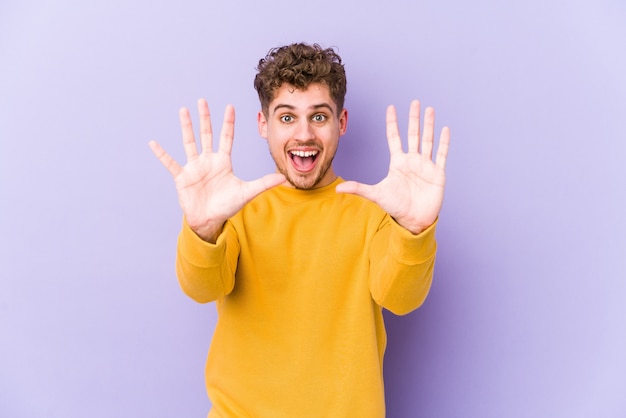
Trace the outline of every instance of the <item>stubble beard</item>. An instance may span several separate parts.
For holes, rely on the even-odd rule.
[[[324,177],[331,166],[336,153],[334,154],[318,168],[317,174],[313,177],[310,173],[296,176],[295,178],[289,174],[287,169],[280,167],[276,159],[271,152],[270,152],[277,168],[280,173],[284,175],[288,182],[295,188],[301,190],[311,190],[316,188],[316,187]]]

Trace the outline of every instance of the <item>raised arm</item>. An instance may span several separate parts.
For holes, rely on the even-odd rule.
[[[201,152],[198,153],[189,111],[183,107],[179,113],[183,143],[187,160],[186,165],[180,166],[156,141],[151,141],[149,145],[155,155],[170,173],[175,181],[180,205],[188,225],[199,237],[208,242],[215,243],[225,222],[242,208],[245,204],[264,191],[285,182],[283,174],[270,174],[250,182],[242,181],[234,175],[232,170],[231,155],[234,133],[235,112],[231,105],[226,107],[222,129],[220,135],[218,150],[213,152],[213,137],[209,107],[205,99],[197,101],[200,120],[200,134]]]
[[[390,151],[390,164],[388,176],[375,185],[367,185],[351,181],[345,182],[337,186],[337,192],[357,194],[376,203],[396,220],[396,222],[414,234],[418,234],[434,223],[438,216],[443,202],[445,183],[445,167],[450,139],[450,131],[446,126],[442,129],[435,159],[433,161],[434,133],[434,109],[428,107],[425,111],[423,134],[420,136],[420,103],[415,99],[410,106],[408,134],[408,152],[403,152],[398,126],[395,107],[391,106],[387,108],[386,121],[387,138]]]

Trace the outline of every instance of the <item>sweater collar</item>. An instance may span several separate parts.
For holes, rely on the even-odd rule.
[[[307,201],[313,199],[317,199],[331,197],[337,194],[335,190],[336,186],[344,181],[341,177],[337,177],[332,183],[326,186],[308,190],[302,190],[287,186],[282,185],[271,189],[280,198],[292,202],[298,202]]]

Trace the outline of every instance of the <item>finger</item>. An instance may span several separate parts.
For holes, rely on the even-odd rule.
[[[445,170],[446,162],[449,148],[450,138],[450,130],[448,127],[444,127],[441,133],[437,153],[435,163],[437,166]]]
[[[198,109],[200,120],[200,135],[202,150],[202,152],[212,152],[212,128],[210,116],[210,112],[207,101],[204,99],[198,99]]]
[[[284,175],[277,173],[272,173],[274,174],[269,174],[259,179],[250,182],[244,183],[244,198],[246,202],[250,201],[259,194],[269,189],[277,186],[284,183],[286,179]]]
[[[408,153],[417,153],[419,148],[420,132],[420,103],[417,99],[411,102],[409,114],[408,133]]]
[[[376,190],[374,186],[361,183],[353,181],[346,181],[336,186],[336,192],[341,193],[345,193],[358,195],[367,199],[375,202],[376,196]]]
[[[152,151],[162,164],[170,173],[173,177],[177,177],[179,173],[183,170],[178,163],[155,141],[150,141],[149,145]]]
[[[220,136],[219,151],[230,155],[232,148],[233,141],[234,135],[234,126],[235,116],[234,107],[231,105],[227,105],[225,110],[223,123],[221,132]]]
[[[423,132],[421,143],[421,154],[432,160],[432,155],[434,136],[434,123],[435,113],[433,107],[427,107],[425,111],[424,123],[424,127]]]
[[[386,116],[386,133],[388,141],[389,150],[392,155],[397,153],[402,152],[402,146],[401,139],[399,134],[396,111],[394,106],[390,105],[387,109]]]
[[[188,108],[181,108],[179,112],[179,116],[182,132],[184,150],[187,157],[188,161],[194,159],[197,155],[197,150],[190,116]]]

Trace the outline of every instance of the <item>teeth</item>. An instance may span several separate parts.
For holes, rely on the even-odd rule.
[[[290,153],[296,156],[304,158],[313,156],[317,155],[318,151],[290,151]]]

